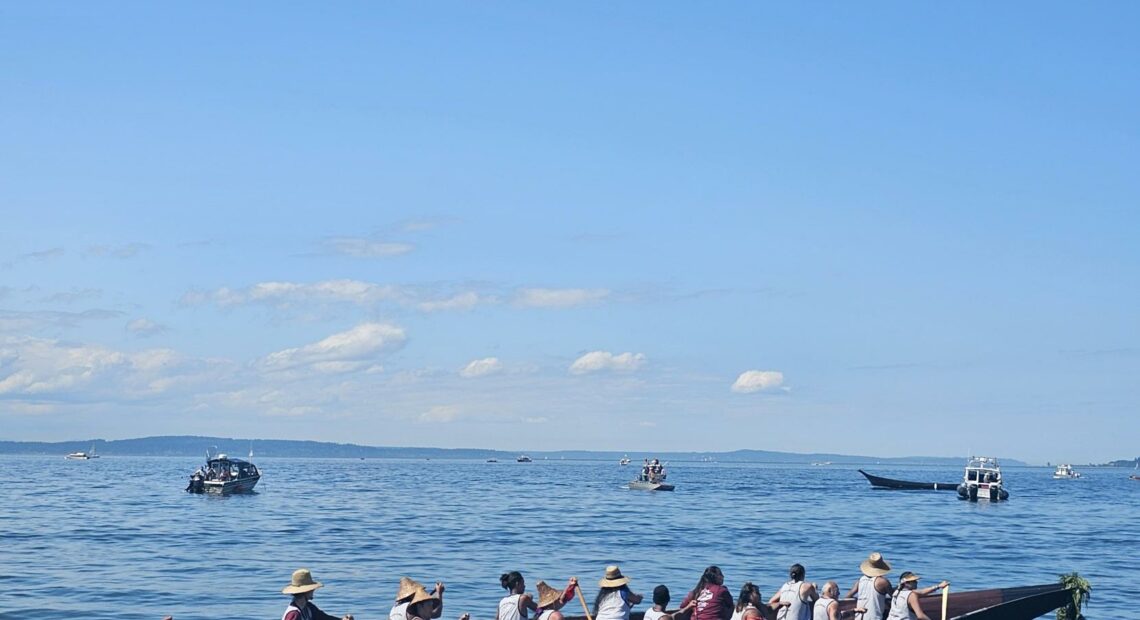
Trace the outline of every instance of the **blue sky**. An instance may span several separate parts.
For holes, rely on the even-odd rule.
[[[505,449],[728,450],[744,448],[885,455],[989,453],[1035,461],[1095,461],[1136,456],[1140,394],[1138,157],[1140,153],[1138,8],[1132,3],[991,5],[674,3],[368,3],[181,6],[36,2],[0,8],[0,437],[31,440],[195,434]]]

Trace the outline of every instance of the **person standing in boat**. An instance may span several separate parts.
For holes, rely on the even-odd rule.
[[[499,601],[495,620],[527,620],[530,611],[536,610],[537,606],[530,594],[525,593],[525,581],[522,575],[517,570],[500,575],[500,585],[508,591],[508,595]]]
[[[537,598],[537,607],[534,620],[563,620],[563,614],[559,611],[567,602],[573,598],[578,584],[577,577],[571,577],[567,586],[563,591],[559,591],[540,580],[536,584]]]
[[[838,584],[834,581],[828,581],[822,589],[821,596],[814,604],[812,620],[839,620],[838,598],[839,594],[839,589]]]
[[[806,570],[801,564],[795,563],[789,569],[790,580],[784,584],[769,602],[769,607],[776,611],[776,620],[811,620],[812,606],[817,597],[817,593],[813,584],[805,582]]]
[[[606,568],[604,578],[599,581],[600,590],[595,600],[594,609],[594,620],[630,620],[630,612],[633,606],[641,603],[643,599],[642,595],[632,592],[628,585],[630,580],[622,574],[619,567],[614,564]]]
[[[742,587],[730,620],[763,620],[765,616],[764,612],[761,608],[763,604],[761,592],[759,588],[751,582],[746,582]]]
[[[389,620],[408,620],[407,607],[418,590],[427,590],[423,585],[408,577],[402,576],[399,585],[394,606],[390,609]],[[444,586],[443,582],[436,582],[435,586],[430,594],[438,600],[437,608],[431,618],[438,618],[442,616]]]
[[[281,620],[354,620],[352,615],[348,614],[339,619],[320,610],[312,601],[314,591],[324,585],[312,578],[311,573],[308,569],[302,568],[293,572],[290,584],[282,589],[282,593],[292,595],[291,600]]]
[[[724,578],[721,569],[714,565],[706,568],[694,589],[688,593],[681,603],[682,607],[686,607],[691,602],[696,603],[690,620],[730,620],[734,610],[734,604],[730,593],[723,585]]]
[[[888,601],[892,588],[891,582],[884,577],[892,569],[879,552],[872,552],[867,559],[860,564],[860,569],[863,575],[848,592],[845,598],[856,598],[855,614],[863,614],[858,620],[882,620],[887,613]]]
[[[930,594],[948,586],[950,582],[942,581],[938,585],[919,590],[917,586],[920,576],[909,571],[905,571],[900,575],[898,587],[892,597],[891,608],[887,620],[931,620],[928,616],[924,613],[919,602],[920,596]]]

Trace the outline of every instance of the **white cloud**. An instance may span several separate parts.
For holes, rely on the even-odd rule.
[[[396,326],[380,323],[363,323],[349,330],[331,335],[317,342],[301,347],[287,349],[270,354],[262,360],[262,366],[269,370],[285,370],[306,366],[319,372],[332,373],[348,372],[373,366],[377,358],[403,347],[407,340],[404,330]]]
[[[495,357],[486,358],[474,360],[467,364],[459,373],[462,377],[469,378],[481,377],[502,371],[503,365],[499,359]]]
[[[482,301],[493,301],[492,299],[486,298],[482,298],[476,293],[471,291],[457,294],[449,298],[441,300],[431,300],[418,303],[416,307],[423,312],[430,312],[452,310],[468,310],[476,306]]]
[[[549,420],[548,418],[543,416],[537,417],[525,417],[521,420],[525,423],[530,424],[546,424]]]
[[[60,257],[65,254],[65,249],[58,247],[18,255],[11,260],[2,265],[6,267],[12,267],[25,262],[42,262]]]
[[[647,359],[644,354],[627,352],[616,355],[606,351],[593,351],[583,355],[572,363],[568,371],[572,374],[582,374],[599,371],[633,371],[643,366]]]
[[[145,318],[138,318],[127,323],[126,328],[128,331],[140,337],[148,337],[169,331],[168,327]]]
[[[328,252],[359,258],[378,258],[398,256],[412,252],[415,249],[413,245],[406,243],[383,241],[359,237],[332,237],[324,241],[323,245]]]
[[[419,416],[420,422],[451,422],[456,420],[459,416],[461,412],[460,407],[453,405],[444,405],[440,406],[434,406]]]
[[[783,373],[778,371],[771,371],[749,370],[740,374],[731,387],[732,391],[738,393],[752,393],[779,388],[783,384],[784,378]]]
[[[262,282],[241,289],[221,288],[210,291],[190,291],[182,297],[182,304],[191,305],[213,303],[221,307],[230,307],[251,304],[263,304],[282,308],[301,303],[319,303],[342,302],[366,305],[387,301],[400,300],[405,294],[397,287],[354,280],[343,279],[321,281],[313,283],[279,282]]]
[[[537,288],[522,288],[517,291],[514,302],[518,305],[526,307],[559,308],[571,307],[595,303],[603,300],[610,295],[610,291],[606,289],[583,289],[579,288],[563,289]]]

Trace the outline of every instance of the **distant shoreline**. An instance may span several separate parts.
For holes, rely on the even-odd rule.
[[[192,436],[160,436],[118,440],[88,439],[56,442],[0,441],[0,454],[65,454],[94,447],[102,456],[175,456],[184,457],[204,455],[206,449],[211,447],[235,455],[245,455],[252,450],[255,455],[292,458],[389,458],[454,460],[467,459],[494,459],[513,462],[519,454],[500,450],[470,448],[382,447],[328,442]],[[669,452],[562,450],[558,451],[527,451],[528,455],[537,460],[616,461],[624,456],[631,458],[634,466],[644,458],[653,457],[675,462],[758,463],[840,465],[933,465],[962,466],[967,456],[944,457],[922,456],[888,457],[818,453],[805,454],[760,450],[742,450],[722,452]],[[1030,466],[1026,462],[998,455],[1002,463],[1011,466]],[[1132,461],[1121,461],[1130,466]]]

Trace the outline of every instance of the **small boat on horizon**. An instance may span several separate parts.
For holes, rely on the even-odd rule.
[[[667,491],[673,491],[675,487],[671,484],[666,484],[667,473],[664,466],[658,459],[654,458],[651,462],[646,462],[639,477],[628,484],[628,488],[632,490]]]
[[[979,457],[975,456],[968,459],[967,465],[965,466],[962,483],[958,485],[957,490],[960,499],[972,501],[986,500],[993,502],[1007,500],[1009,496],[1008,491],[1004,489],[1000,467],[996,458],[992,457]]]
[[[80,451],[71,453],[65,456],[66,459],[71,460],[87,460],[100,458],[98,457],[94,443],[91,448],[90,452],[84,452]]]
[[[524,454],[517,457],[516,460],[519,463],[529,463],[533,462],[533,459],[527,455]]]
[[[485,461],[488,463],[498,463],[498,459],[494,458],[490,458]]]
[[[626,466],[630,464],[631,460],[628,456],[629,455],[624,455],[619,461],[619,466]]]
[[[1073,469],[1071,465],[1067,464],[1059,464],[1056,469],[1053,475],[1053,479],[1077,479],[1081,478],[1081,474]]]

